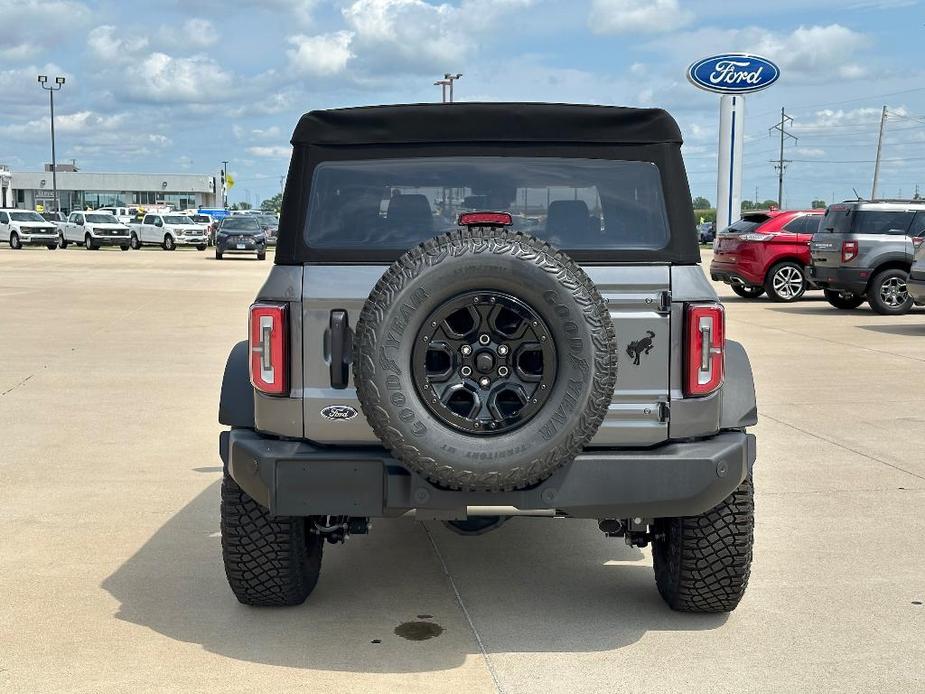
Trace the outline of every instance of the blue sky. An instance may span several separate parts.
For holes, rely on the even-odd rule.
[[[888,106],[880,195],[911,195],[918,183],[925,195],[925,10],[913,0],[777,0],[772,3],[720,3],[709,0],[432,0],[265,0],[259,4],[232,0],[97,2],[77,0],[0,0],[0,162],[20,170],[37,170],[50,159],[47,96],[36,83],[36,74],[65,75],[68,82],[55,101],[59,161],[75,158],[86,171],[216,172],[224,158],[238,181],[230,200],[258,201],[278,192],[289,161],[288,138],[300,114],[313,108],[439,100],[439,89],[431,84],[447,70],[465,74],[457,84],[457,100],[563,101],[668,108],[682,128],[692,192],[715,202],[715,161],[718,97],[696,90],[684,79],[687,65],[700,57],[724,51],[751,51],[773,59],[781,66],[781,80],[767,91],[748,97],[743,195],[776,198],[776,175],[768,160],[776,154],[776,142],[767,135],[782,105],[795,119],[792,131],[800,140],[787,146],[784,204],[805,207],[813,198],[840,199],[870,192],[880,108]]]

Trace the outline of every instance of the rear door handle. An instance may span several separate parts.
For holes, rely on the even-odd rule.
[[[330,377],[331,387],[337,389],[346,389],[349,382],[349,367],[352,356],[352,345],[348,314],[345,310],[332,310],[330,316],[330,354],[331,358],[330,369]]]

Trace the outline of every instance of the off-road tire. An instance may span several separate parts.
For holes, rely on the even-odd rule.
[[[233,593],[242,604],[253,606],[291,606],[303,603],[315,587],[320,573],[324,539],[320,534],[310,532],[310,518],[270,516],[268,510],[255,501],[242,490],[226,471],[223,479],[221,491],[221,527],[223,560],[227,579]]]
[[[754,517],[753,484],[749,475],[732,494],[712,510],[697,516],[656,519],[654,526],[653,549],[654,569],[657,587],[664,600],[672,609],[687,612],[715,613],[732,611],[742,598],[748,582],[752,558]]]
[[[794,302],[800,300],[805,293],[806,285],[806,275],[805,268],[798,263],[791,261],[783,261],[773,266],[769,271],[766,277],[764,288],[770,300],[775,302],[782,303]],[[799,290],[794,290],[792,294],[781,294],[775,286],[779,273],[788,273],[790,277],[796,277],[797,273],[801,279]]]
[[[448,489],[495,492],[523,488],[544,480],[575,457],[597,432],[612,399],[615,386],[618,348],[607,306],[586,273],[566,255],[533,236],[498,229],[474,228],[443,234],[410,250],[391,266],[372,291],[359,317],[353,349],[354,378],[361,407],[376,436],[401,461],[431,482]],[[416,341],[415,334],[436,307],[465,292],[490,290],[510,293],[545,318],[560,355],[556,380],[543,408],[516,430],[483,437],[467,435],[439,420],[422,401],[413,384],[410,353]],[[396,321],[405,324],[402,341],[388,340]],[[574,329],[575,342],[567,339],[564,330]],[[565,308],[567,317],[553,313]]]
[[[881,315],[903,315],[909,312],[913,306],[913,299],[908,293],[904,302],[897,306],[892,306],[884,301],[880,294],[882,285],[889,280],[894,278],[899,279],[903,282],[907,282],[909,273],[899,268],[891,268],[878,273],[871,279],[867,294],[867,300],[872,310]]]
[[[766,292],[763,287],[757,287],[732,284],[731,288],[734,293],[740,297],[748,299],[756,299]]]
[[[133,233],[131,237],[129,245],[133,250],[137,250],[141,249],[142,245],[137,235]]]
[[[826,300],[834,307],[843,310],[852,310],[857,308],[864,303],[865,300],[863,296],[853,294],[846,296],[834,290],[826,289],[823,292]]]

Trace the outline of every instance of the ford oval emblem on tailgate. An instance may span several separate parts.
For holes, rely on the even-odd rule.
[[[345,405],[330,405],[321,410],[321,415],[327,419],[332,420],[348,420],[357,416],[358,412],[355,408]]]

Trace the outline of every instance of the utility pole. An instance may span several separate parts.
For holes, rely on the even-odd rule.
[[[226,180],[227,174],[227,167],[228,161],[222,161],[223,166],[222,171],[222,207],[227,210],[227,184]]]
[[[55,213],[59,211],[59,202],[56,181],[56,163],[55,140],[54,117],[54,102],[53,97],[55,91],[59,91],[65,83],[65,78],[60,76],[55,78],[55,84],[51,86],[47,86],[48,79],[46,75],[38,75],[38,81],[42,88],[49,92],[50,104],[51,138],[53,183],[54,209]]]
[[[874,173],[872,186],[871,199],[876,199],[877,195],[878,182],[884,130],[885,122],[887,118],[887,108],[885,104],[882,109],[879,131]]]
[[[791,160],[784,160],[784,148],[785,138],[789,138],[796,142],[798,138],[787,132],[787,126],[793,124],[793,118],[786,114],[783,106],[781,109],[781,118],[779,123],[769,129],[769,134],[776,130],[780,132],[779,159],[771,161],[778,173],[778,204],[779,208],[783,208],[783,177],[786,166]]]

